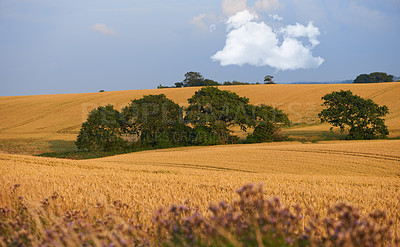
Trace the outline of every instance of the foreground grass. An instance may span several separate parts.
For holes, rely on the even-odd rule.
[[[262,186],[247,185],[237,190],[238,198],[234,201],[208,205],[209,213],[206,215],[199,213],[197,209],[186,205],[172,205],[168,209],[160,208],[153,214],[151,224],[145,225],[139,224],[132,218],[127,219],[125,214],[130,206],[118,200],[113,202],[113,208],[106,211],[105,205],[97,204],[95,210],[100,211],[101,217],[97,218],[89,218],[87,209],[62,212],[56,209],[64,198],[56,192],[49,198],[44,198],[36,208],[26,203],[23,196],[15,197],[20,184],[15,184],[10,190],[10,196],[14,196],[12,203],[12,208],[0,207],[0,244],[4,246],[135,246],[319,246],[400,246],[400,239],[398,234],[392,227],[392,221],[386,222],[386,213],[378,210],[362,215],[358,209],[346,203],[339,203],[329,209],[326,217],[320,217],[318,212],[311,208],[303,209],[297,205],[287,206],[281,204],[279,198],[266,199],[263,193]]]
[[[264,184],[263,196],[268,201],[278,197],[280,203],[290,208],[290,212],[297,215],[294,206],[298,205],[302,209],[301,233],[316,214],[321,221],[328,218],[338,218],[328,210],[338,205],[346,211],[359,210],[360,220],[379,210],[385,212],[386,217],[379,217],[379,227],[390,226],[392,232],[400,232],[400,140],[376,141],[342,141],[312,144],[306,144],[290,142],[284,143],[255,144],[180,148],[146,151],[91,160],[71,160],[29,156],[0,154],[0,205],[9,216],[0,219],[2,223],[10,224],[17,222],[21,208],[26,226],[31,226],[35,233],[21,229],[11,228],[8,235],[25,234],[46,243],[60,239],[69,239],[66,245],[75,246],[87,239],[95,244],[98,238],[103,243],[112,243],[117,246],[117,237],[129,241],[145,239],[140,236],[150,229],[153,233],[160,228],[167,235],[146,235],[148,240],[159,240],[172,245],[168,228],[156,227],[152,220],[160,206],[164,209],[162,214],[172,215],[171,204],[182,205],[188,209],[181,218],[186,220],[196,212],[212,226],[210,204],[219,207],[221,201],[231,205],[241,198],[234,190],[251,182]],[[258,234],[254,229],[238,235],[232,230],[221,230],[219,237],[228,236],[231,246],[243,243],[246,234]],[[213,239],[215,235],[205,235],[201,228],[192,228],[200,239]],[[325,231],[324,225],[318,224],[315,230],[319,234]],[[46,230],[56,233],[48,240]],[[263,238],[269,239],[268,234],[261,231]],[[140,226],[143,230],[130,230]],[[351,209],[342,205],[352,205]]]

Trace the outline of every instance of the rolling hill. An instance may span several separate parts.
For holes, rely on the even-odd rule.
[[[25,96],[0,97],[0,150],[13,153],[37,154],[41,152],[74,149],[73,144],[82,122],[86,120],[87,114],[94,108],[101,105],[112,104],[119,108],[128,104],[130,100],[150,94],[164,94],[182,106],[187,106],[187,99],[193,95],[198,88],[172,88],[169,89],[133,90],[96,93]],[[366,98],[370,98],[379,104],[384,104],[389,107],[390,113],[385,120],[389,127],[392,137],[400,137],[400,83],[381,83],[379,84],[343,84],[321,85],[255,85],[233,86],[221,86],[220,89],[234,91],[241,96],[248,97],[253,104],[263,103],[279,107],[287,113],[294,124],[292,128],[285,130],[288,135],[311,137],[317,135],[329,135],[329,126],[325,124],[320,125],[317,115],[321,110],[321,96],[336,90],[351,90],[356,94]]]

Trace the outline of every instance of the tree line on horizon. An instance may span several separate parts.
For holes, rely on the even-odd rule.
[[[237,85],[251,85],[262,84],[258,82],[252,83],[236,81],[225,81],[224,83],[220,83],[214,80],[210,79],[206,79],[202,76],[200,72],[194,72],[192,71],[185,74],[185,79],[181,82],[177,82],[172,86],[166,86],[161,84],[157,87],[158,89],[169,88],[195,87],[202,86],[214,86]],[[372,83],[393,82],[397,78],[392,75],[382,72],[375,72],[368,74],[361,74],[357,76],[354,80],[346,80],[341,83]],[[273,79],[275,77],[267,74],[264,78],[264,84],[276,84]]]
[[[393,82],[394,80],[394,76],[383,72],[372,72],[374,73],[366,74],[361,74],[358,76],[356,78],[353,82],[354,83],[376,83],[389,82]]]
[[[196,72],[190,71],[192,72],[187,72],[185,75],[185,79],[181,82],[177,82],[172,86],[165,86],[160,84],[157,88],[159,89],[164,88],[178,88],[187,87],[208,86],[216,86],[237,85],[251,85],[262,84],[258,82],[254,83],[243,82],[237,81],[225,81],[224,83],[220,83],[214,80],[210,79],[206,79],[202,76],[200,72]],[[266,75],[264,78],[264,84],[276,84],[273,80],[274,77],[270,75]]]

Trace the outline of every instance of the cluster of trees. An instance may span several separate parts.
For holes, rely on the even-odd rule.
[[[355,83],[375,83],[388,82],[392,82],[394,81],[394,77],[393,75],[389,75],[385,73],[381,72],[373,72],[375,73],[365,74],[361,74],[352,82]]]
[[[185,79],[181,82],[176,82],[174,86],[164,86],[160,84],[157,88],[175,88],[186,87],[207,86],[211,86],[232,85],[242,85],[261,84],[259,83],[251,83],[235,81],[229,82],[231,81],[225,81],[225,82],[221,84],[218,82],[210,79],[206,79],[198,72],[187,72],[185,75]],[[268,75],[264,77],[264,84],[276,84],[273,80],[274,76]]]
[[[147,147],[163,148],[177,146],[200,145],[212,145],[238,142],[239,138],[233,134],[232,127],[238,126],[246,132],[249,128],[254,130],[247,138],[248,142],[276,141],[282,138],[279,134],[280,126],[289,124],[288,116],[283,111],[271,106],[263,105],[256,106],[249,103],[249,99],[228,91],[222,91],[215,87],[203,87],[188,100],[189,106],[184,109],[163,94],[157,95],[149,95],[134,100],[120,111],[116,110],[112,105],[102,106],[90,112],[87,121],[83,123],[76,142],[78,149],[88,151],[108,151],[122,149],[130,147]]]
[[[229,144],[238,142],[239,138],[233,134],[232,128],[237,126],[244,131],[252,129],[252,133],[247,136],[246,141],[250,143],[257,142],[275,141],[285,139],[279,134],[281,126],[290,124],[288,117],[282,110],[264,104],[256,106],[249,103],[249,98],[241,97],[235,93],[213,87],[203,87],[188,99],[189,106],[185,108],[181,107],[163,94],[157,95],[149,95],[134,100],[120,111],[116,110],[112,105],[102,106],[90,112],[87,121],[83,123],[76,142],[78,149],[88,151],[110,151],[132,147],[137,148],[164,148],[177,146]],[[369,139],[386,138],[389,132],[384,120],[389,111],[387,106],[380,106],[370,99],[364,99],[350,91],[343,91],[329,93],[322,97],[323,105],[327,107],[318,114],[322,122],[327,122],[343,131],[348,131],[347,139]]]

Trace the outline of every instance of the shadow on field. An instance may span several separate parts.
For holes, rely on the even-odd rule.
[[[338,140],[342,140],[346,138],[347,133],[342,133],[337,131],[321,130],[323,131],[309,130],[292,130],[288,129],[290,130],[284,130],[283,133],[291,140],[303,142],[316,142],[321,141]]]
[[[77,151],[76,144],[75,146],[75,141],[56,140],[54,140],[48,142],[50,146],[49,148],[51,152],[68,152]]]

